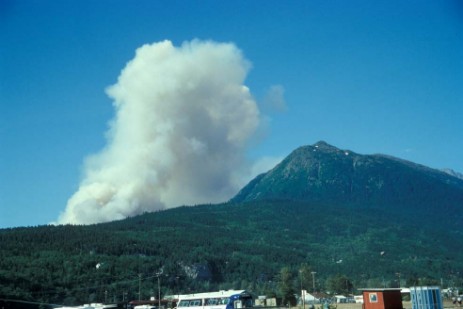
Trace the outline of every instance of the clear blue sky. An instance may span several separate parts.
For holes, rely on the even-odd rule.
[[[23,0],[2,0],[0,7],[0,228],[46,224],[55,220],[79,185],[84,158],[101,150],[106,144],[105,133],[114,114],[111,99],[105,94],[105,88],[115,83],[121,71],[140,45],[169,39],[176,45],[194,39],[233,42],[253,65],[245,83],[259,103],[271,86],[277,85],[284,90],[285,111],[267,111],[268,125],[262,140],[249,149],[249,157],[285,156],[297,147],[323,140],[338,147],[364,154],[384,153],[436,168],[450,168],[463,173],[463,3],[457,0],[381,1],[165,1],[79,0],[73,1]]]

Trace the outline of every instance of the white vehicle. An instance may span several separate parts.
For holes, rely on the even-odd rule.
[[[363,295],[355,295],[354,297],[355,303],[359,303],[363,304]]]
[[[226,291],[222,291],[205,293],[201,293],[184,295],[180,295],[178,300],[177,309],[231,309],[248,308],[253,306],[252,297],[249,293],[244,290],[230,290]]]
[[[110,304],[106,305],[99,303],[94,303],[90,304],[86,304],[79,306],[74,306],[68,307],[70,306],[58,307],[54,309],[102,309],[117,308],[117,305],[115,304]]]

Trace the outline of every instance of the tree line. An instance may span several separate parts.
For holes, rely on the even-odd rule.
[[[426,230],[427,226],[419,223],[412,225],[407,218],[375,211],[351,214],[350,210],[290,201],[257,201],[252,203],[211,205],[184,207],[142,215],[115,222],[85,226],[43,226],[0,230],[0,297],[69,305],[92,302],[116,302],[149,297],[156,294],[159,279],[162,296],[227,289],[245,289],[257,295],[277,296],[283,303],[294,302],[301,289],[338,294],[350,294],[360,287],[393,287],[408,285],[441,284],[443,277],[446,285],[462,286],[463,253],[453,247],[463,245],[460,235],[447,235],[443,229]],[[394,225],[387,224],[387,220],[394,220]]]

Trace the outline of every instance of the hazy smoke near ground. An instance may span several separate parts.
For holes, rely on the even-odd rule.
[[[234,45],[194,40],[175,48],[169,40],[137,48],[135,58],[128,63],[121,73],[116,84],[107,88],[107,93],[114,101],[115,115],[107,135],[108,142],[104,150],[86,160],[84,177],[77,192],[70,198],[65,210],[58,219],[58,223],[87,224],[115,220],[153,210],[202,203],[213,203],[227,200],[241,188],[244,175],[251,174],[244,157],[247,145],[259,125],[260,119],[258,107],[244,83],[250,64]]]

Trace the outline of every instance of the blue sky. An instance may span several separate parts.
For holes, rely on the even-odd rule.
[[[194,39],[233,43],[253,65],[245,81],[266,119],[266,126],[247,151],[248,158],[283,157],[299,146],[324,140],[338,147],[364,154],[384,153],[436,168],[449,168],[463,172],[463,13],[463,5],[458,1],[161,1],[59,1],[0,1],[0,228],[41,225],[54,221],[64,209],[67,201],[79,187],[84,159],[105,147],[108,123],[114,116],[112,101],[105,92],[106,87],[116,83],[121,71],[134,56],[137,47],[169,39],[176,46]],[[263,103],[269,90],[275,86],[284,91],[285,109],[279,110],[266,108]]]

